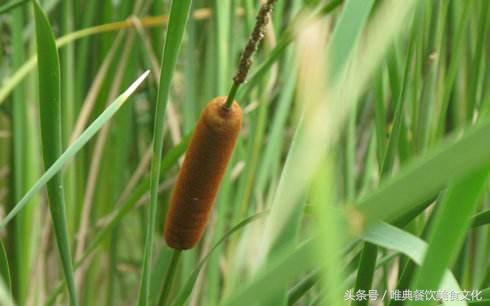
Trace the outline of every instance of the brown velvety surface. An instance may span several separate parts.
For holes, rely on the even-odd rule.
[[[186,153],[183,165],[180,171],[171,199],[167,214],[165,225],[165,238],[169,246],[175,249],[190,249],[201,239],[204,231],[220,185],[225,171],[232,154],[242,123],[242,112],[239,106],[235,101],[230,109],[223,108],[226,97],[217,97],[209,102],[200,117]]]

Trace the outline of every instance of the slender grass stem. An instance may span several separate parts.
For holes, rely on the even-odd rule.
[[[183,251],[175,249],[173,252],[171,260],[168,267],[165,280],[160,297],[158,305],[161,306],[169,305],[170,293],[175,276],[180,257],[180,256],[182,252]]]
[[[29,138],[31,127],[28,120],[28,105],[26,97],[27,85],[23,81],[16,89],[13,93],[12,100],[12,127],[13,135],[12,140],[13,156],[11,166],[13,171],[12,188],[12,202],[18,201],[27,188],[32,179],[31,154],[36,154],[32,149],[32,145],[24,140]],[[31,233],[33,226],[33,208],[26,210],[19,216],[8,230],[13,235],[8,235],[13,265],[12,268],[14,284],[13,287],[13,294],[18,304],[22,305],[25,303],[28,290],[28,282],[31,264],[32,244]],[[12,31],[13,63],[15,68],[20,67],[25,59],[25,53],[23,43],[22,30],[25,25],[24,16],[24,8],[19,7],[11,12],[12,20]]]
[[[239,83],[234,82],[227,97],[227,99],[225,103],[225,107],[230,108],[233,102],[234,98],[236,95],[238,89],[240,85],[241,84],[237,84]]]
[[[170,87],[179,52],[188,18],[192,2],[191,0],[180,1],[172,1],[169,25],[167,31],[167,36],[163,48],[159,85],[157,95],[157,101],[155,113],[153,141],[153,156],[151,165],[150,184],[150,204],[148,210],[148,221],[145,236],[143,262],[142,265],[142,274],[139,291],[138,306],[145,306],[149,305],[151,281],[151,262],[153,247],[154,234],[156,227],[158,200],[158,192],[160,177],[161,156],[163,151],[163,131],[168,98],[170,91]]]

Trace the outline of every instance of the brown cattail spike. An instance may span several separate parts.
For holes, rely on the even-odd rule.
[[[234,101],[230,108],[225,107],[226,97],[217,97],[208,103],[200,117],[191,140],[170,201],[165,224],[165,239],[170,247],[181,250],[191,248],[201,239],[226,168],[230,159],[241,127],[242,113],[240,106]]]

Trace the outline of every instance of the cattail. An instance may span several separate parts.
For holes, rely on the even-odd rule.
[[[210,101],[202,112],[187,150],[183,165],[178,176],[168,209],[165,225],[165,239],[170,247],[179,250],[191,248],[201,239],[226,168],[231,156],[241,127],[242,113],[240,106],[234,101],[230,107],[225,106],[226,97],[217,97]]]

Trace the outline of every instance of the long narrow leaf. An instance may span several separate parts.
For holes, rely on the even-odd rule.
[[[451,266],[459,252],[465,236],[471,222],[471,217],[479,203],[480,197],[488,177],[488,169],[484,168],[473,175],[450,187],[438,211],[434,224],[432,233],[429,239],[429,247],[421,268],[416,274],[412,287],[421,290],[436,290],[447,266]],[[417,305],[429,305],[430,301],[417,302]],[[414,302],[409,302],[408,305],[414,305]]]
[[[417,159],[403,169],[399,174],[385,182],[378,190],[361,199],[356,207],[364,216],[366,223],[379,219],[391,221],[422,202],[432,197],[450,182],[476,171],[490,162],[490,147],[487,142],[490,131],[490,119],[469,131],[459,139],[454,137],[433,151]]]
[[[176,299],[172,305],[177,306],[181,306],[185,304],[199,275],[202,269],[214,251],[234,233],[241,229],[248,224],[265,215],[267,212],[262,212],[251,216],[240,222],[224,234],[222,238],[218,240],[215,244],[206,254],[199,263],[190,276],[186,282],[184,286],[176,298]]]
[[[55,175],[62,169],[64,165],[72,159],[81,149],[102,127],[107,121],[111,119],[114,115],[150,73],[147,71],[142,75],[124,92],[112,103],[107,107],[105,111],[98,116],[94,121],[64,152],[46,171],[36,182],[23,197],[0,223],[0,228],[5,227],[22,209],[35,194],[40,191],[43,186]]]
[[[53,32],[46,16],[37,2],[33,1],[36,29],[37,50],[38,58],[40,114],[41,130],[43,155],[45,167],[51,166],[61,154],[62,149],[61,128],[61,87],[59,58]],[[53,225],[64,273],[68,286],[70,305],[74,306],[78,305],[75,287],[72,261],[66,218],[62,176],[58,172],[47,184],[49,204]]]
[[[174,0],[172,3],[168,28],[162,55],[160,77],[157,99],[155,119],[153,134],[153,152],[150,183],[150,204],[148,208],[148,219],[145,237],[143,261],[142,266],[142,273],[138,297],[138,305],[143,306],[148,305],[151,285],[151,261],[153,249],[154,232],[156,225],[157,210],[158,204],[158,189],[160,174],[161,157],[163,149],[163,132],[164,122],[171,82],[183,36],[186,23],[189,16],[192,0]]]
[[[407,232],[385,223],[376,223],[361,239],[388,249],[397,251],[405,255],[418,264],[421,264],[428,247],[428,244],[419,238]],[[445,289],[449,291],[460,292],[461,290],[454,276],[447,268],[444,272],[443,280],[438,289]],[[467,305],[464,301],[445,301],[443,305],[460,306]]]

